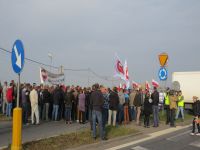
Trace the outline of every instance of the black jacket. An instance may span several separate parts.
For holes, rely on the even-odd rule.
[[[50,103],[51,96],[50,92],[46,89],[42,92],[42,95],[43,103]]]
[[[119,101],[119,97],[117,93],[112,91],[109,96],[109,109],[112,110],[118,110]]]
[[[97,91],[93,91],[90,98],[90,102],[92,109],[98,111],[102,111],[102,107],[104,103],[104,98],[102,93],[98,90]]]
[[[64,99],[65,107],[72,107],[72,101],[74,100],[74,96],[72,92],[65,92]]]
[[[200,116],[200,101],[198,99],[197,101],[193,103],[193,108],[194,116]]]
[[[62,90],[60,89],[55,89],[55,91],[53,93],[53,104],[56,105],[62,105],[60,104],[64,103],[64,94]]]
[[[144,114],[146,115],[150,115],[152,112],[152,103],[149,102],[149,97],[146,96],[144,102]]]
[[[143,104],[143,97],[142,93],[138,92],[137,93],[134,100],[134,106],[139,107],[141,107]]]
[[[153,102],[151,103],[155,106],[158,106],[159,102],[159,92],[158,91],[154,91],[151,96],[151,98]]]

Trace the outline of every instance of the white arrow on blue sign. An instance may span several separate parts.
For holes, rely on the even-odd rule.
[[[162,81],[163,81],[167,80],[168,74],[167,69],[165,68],[160,68],[158,75],[159,75],[159,79]]]
[[[21,40],[16,40],[13,46],[11,56],[11,60],[13,69],[15,73],[19,74],[22,70],[24,66],[24,61],[25,57],[23,44]]]

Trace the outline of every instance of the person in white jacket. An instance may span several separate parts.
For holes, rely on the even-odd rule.
[[[36,125],[39,125],[39,116],[38,101],[38,94],[36,90],[35,83],[33,86],[32,92],[31,90],[30,95],[31,109],[31,118],[32,124],[35,124],[35,122],[34,115],[36,119]]]
[[[7,82],[4,82],[3,91],[3,98],[2,111],[3,114],[6,114],[6,108],[8,104],[7,101],[6,92],[7,94],[8,85],[7,87]]]

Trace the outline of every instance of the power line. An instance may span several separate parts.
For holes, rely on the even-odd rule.
[[[64,71],[68,71],[81,72],[90,72],[95,76],[103,80],[110,81],[114,82],[112,81],[118,81],[116,80],[108,79],[110,78],[106,76],[102,76],[96,73],[96,72],[89,68],[85,69],[78,69],[64,68]],[[43,66],[55,68],[53,69],[59,69],[59,67],[48,65],[50,64],[46,64],[32,59],[25,57],[25,60],[38,64]],[[0,50],[4,52],[12,54],[11,53],[11,51],[5,49],[0,47]]]

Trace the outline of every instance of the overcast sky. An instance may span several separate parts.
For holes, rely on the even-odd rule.
[[[162,52],[167,52],[169,55],[169,73],[176,71],[200,71],[200,0],[14,0],[0,0],[0,47],[7,49],[11,51],[13,43],[17,39],[21,39],[24,44],[26,57],[46,63],[50,65],[50,59],[47,54],[51,52],[53,56],[53,65],[57,66],[62,65],[66,68],[71,68],[75,69],[84,68],[91,68],[97,73],[103,76],[114,76],[114,56],[116,52],[123,62],[126,59],[128,63],[130,78],[135,81],[142,82],[147,80],[151,81],[152,78],[158,80],[158,72],[159,68],[158,55]],[[16,79],[18,77],[13,73],[9,54],[0,51],[0,81]],[[39,65],[26,61],[22,75],[22,82],[35,82],[39,83]],[[67,84],[73,84],[88,85],[88,72],[71,72],[67,71],[65,74]],[[89,73],[89,85],[97,81],[107,85],[112,84],[95,77]]]

